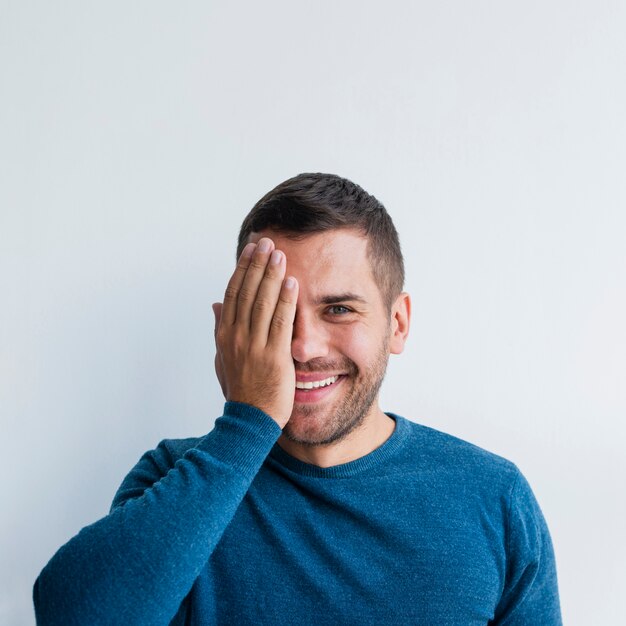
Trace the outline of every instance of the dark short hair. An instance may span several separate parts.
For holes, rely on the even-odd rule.
[[[332,229],[355,228],[368,238],[368,253],[374,279],[378,285],[384,302],[389,309],[402,290],[404,282],[404,264],[397,232],[391,218],[381,202],[351,181],[336,175],[320,173],[302,173],[281,183],[259,200],[244,219],[239,234],[237,252],[238,259],[251,233],[271,229],[295,238]]]

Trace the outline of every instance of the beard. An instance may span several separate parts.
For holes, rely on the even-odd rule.
[[[328,407],[324,406],[317,407],[302,403],[294,405],[292,416],[283,429],[283,435],[287,440],[307,446],[327,445],[339,441],[361,426],[377,398],[385,375],[389,356],[388,341],[384,341],[370,366],[361,371],[354,362],[348,358],[332,361],[317,359],[297,365],[300,372],[348,372],[341,384],[348,390],[337,390],[345,395],[337,407],[331,400]]]

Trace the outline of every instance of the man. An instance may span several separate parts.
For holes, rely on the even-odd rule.
[[[211,433],[201,438],[165,441],[144,455],[119,488],[109,515],[83,530],[57,552],[35,582],[34,601],[39,624],[298,624],[553,625],[561,623],[553,549],[545,521],[527,482],[512,463],[472,445],[379,409],[378,396],[389,354],[401,353],[409,331],[410,299],[403,291],[404,268],[397,234],[388,214],[376,199],[348,180],[326,174],[303,174],[286,181],[262,198],[244,220],[239,237],[237,265],[222,302],[215,305],[216,371],[227,402]]]

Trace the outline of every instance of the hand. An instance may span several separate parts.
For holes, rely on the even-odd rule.
[[[281,428],[287,423],[293,408],[295,389],[295,371],[291,350],[291,345],[298,290],[297,280],[291,277],[285,280],[286,266],[285,254],[275,249],[272,239],[262,238],[257,244],[249,243],[244,249],[226,289],[224,303],[214,303],[216,351],[216,372],[226,399],[249,404],[261,409],[275,420]]]

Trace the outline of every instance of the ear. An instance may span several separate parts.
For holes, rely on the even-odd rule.
[[[403,291],[396,299],[391,310],[391,321],[389,350],[391,354],[399,354],[403,352],[404,346],[408,336],[410,323],[411,303],[409,294]]]

